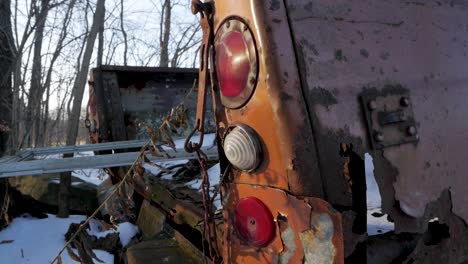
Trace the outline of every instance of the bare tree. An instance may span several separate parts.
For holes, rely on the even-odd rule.
[[[67,134],[66,145],[75,145],[77,136],[79,124],[79,120],[83,95],[88,73],[94,45],[99,29],[103,26],[105,13],[105,0],[97,0],[96,9],[93,18],[93,23],[87,40],[82,62],[81,67],[78,72],[73,87],[73,94],[74,96],[72,110],[70,114],[67,129]],[[58,213],[58,217],[68,217],[69,213],[69,200],[71,184],[71,175],[69,172],[61,174],[60,179]]]
[[[68,30],[73,12],[77,0],[71,0],[68,6],[64,19],[62,28],[54,51],[47,71],[46,78],[44,82],[44,86],[47,90],[46,97],[44,104],[44,116],[42,122],[42,128],[38,138],[39,145],[45,145],[45,140],[48,130],[47,132],[49,117],[49,108],[50,88],[52,80],[52,74],[54,67],[55,63],[59,57],[63,49],[68,43],[64,43],[66,38],[68,34]],[[62,108],[60,107],[58,112],[58,116]],[[71,40],[74,41],[75,39]]]
[[[2,0],[0,3],[0,156],[2,156],[8,149],[9,138],[11,129],[12,97],[12,72],[14,57],[14,44],[11,21],[11,4],[10,0]]]
[[[124,27],[124,9],[123,0],[120,0],[121,11],[120,14],[120,20],[121,30],[124,40],[124,48],[123,55],[124,65],[127,66],[127,57],[128,45],[127,34]]]
[[[201,24],[198,23],[187,26],[182,32],[178,41],[176,41],[177,44],[174,50],[174,52],[171,61],[171,67],[175,67],[179,66],[180,62],[181,56],[189,50],[196,46],[199,46],[200,40],[200,39],[196,37],[196,36],[200,29],[200,25]],[[198,53],[193,53],[196,54]]]
[[[41,55],[43,40],[45,23],[49,10],[49,6],[50,0],[40,0],[40,3],[37,3],[33,6],[34,10],[36,26],[34,37],[33,61],[31,73],[31,79],[29,92],[28,105],[26,115],[26,128],[35,132],[35,135],[38,135],[38,122],[40,110],[40,105],[43,93],[42,89],[43,89],[41,82],[42,78],[42,59]],[[32,134],[31,132],[27,138],[27,146],[32,146]]]
[[[13,17],[14,19],[14,29],[16,52],[14,63],[13,78],[13,90],[12,115],[12,123],[13,127],[11,133],[12,142],[11,144],[13,149],[21,147],[25,137],[20,141],[21,134],[20,132],[21,116],[23,108],[23,99],[21,94],[24,93],[25,73],[22,69],[23,56],[25,52],[26,45],[30,37],[34,31],[35,25],[33,22],[35,1],[31,0],[28,11],[26,13],[26,21],[23,32],[20,39],[18,31],[18,0],[15,0],[15,5]],[[26,65],[28,63],[31,50],[30,48],[28,54],[26,61]]]
[[[160,22],[160,60],[159,67],[169,67],[169,41],[171,26],[171,21],[172,7],[171,0],[165,0],[162,6]]]

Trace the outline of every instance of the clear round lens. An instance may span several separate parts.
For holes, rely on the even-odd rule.
[[[251,171],[255,170],[258,166],[261,160],[261,146],[260,141],[257,135],[254,130],[244,125],[239,125],[234,128],[225,138],[224,143],[224,151],[227,158],[232,165],[239,169],[246,171]]]

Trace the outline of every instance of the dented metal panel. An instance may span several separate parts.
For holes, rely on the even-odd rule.
[[[362,157],[368,150],[374,158],[375,174],[382,197],[383,208],[395,222],[396,232],[425,232],[429,216],[433,215],[435,203],[446,189],[451,195],[451,200],[439,206],[451,208],[451,213],[468,223],[468,187],[466,183],[468,135],[467,105],[468,91],[468,3],[464,1],[399,1],[341,0],[335,1],[317,0],[311,1],[285,0],[292,34],[294,39],[304,95],[307,101],[310,118],[314,128],[320,167],[328,201],[334,204],[346,205],[353,201],[346,194],[341,170],[343,163],[337,152],[340,143],[353,143],[354,151]],[[393,92],[406,92],[411,99],[415,129],[407,132],[416,132],[419,139],[399,144],[390,144],[384,148],[372,150],[369,129],[361,96],[373,95],[385,97]]]

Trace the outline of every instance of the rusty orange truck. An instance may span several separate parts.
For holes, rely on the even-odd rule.
[[[204,250],[213,262],[242,263],[468,263],[468,186],[467,182],[468,112],[468,4],[464,1],[374,1],[370,0],[306,1],[289,0],[249,1],[219,0],[202,2],[193,0],[192,11],[199,16],[203,32],[198,80],[198,98],[194,128],[185,145],[187,151],[197,153],[204,169],[202,150],[206,108],[212,105],[213,109],[221,175],[222,217],[217,215],[209,204],[209,191],[202,197],[205,207],[201,209],[175,198],[175,204],[160,195],[153,202],[164,201],[162,207],[176,226],[195,222],[187,219],[200,219],[203,225]],[[371,157],[375,178],[381,198],[381,215],[395,226],[390,234],[368,236],[365,156]],[[201,230],[199,223],[191,230]]]

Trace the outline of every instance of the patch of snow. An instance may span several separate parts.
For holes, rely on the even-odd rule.
[[[83,169],[81,170],[76,170],[71,172],[72,176],[76,177],[86,182],[90,183],[94,185],[98,185],[104,181],[107,177],[110,177],[101,169]],[[49,155],[39,155],[35,156],[35,159],[62,159],[62,154],[53,154]],[[82,152],[78,152],[74,154],[77,157],[81,157],[94,156],[94,152],[92,151],[86,151]]]
[[[365,158],[365,172],[366,176],[367,194],[367,205],[368,209],[374,209],[381,208],[381,197],[378,186],[375,179],[374,174],[374,169],[373,160],[371,155],[367,153],[366,152],[364,156]]]
[[[95,155],[93,151],[82,151],[84,152],[79,152],[75,153],[75,156],[78,157],[82,157],[93,156]]]
[[[123,247],[126,247],[134,236],[139,232],[138,227],[128,222],[124,222],[117,225],[117,230],[119,233],[120,240]]]
[[[208,169],[207,173],[208,173],[210,184],[210,185],[213,189],[214,185],[219,185],[221,174],[220,165],[218,162],[217,164]],[[186,183],[187,186],[193,189],[197,189],[201,190],[202,179],[196,179]]]
[[[44,159],[61,159],[63,158],[63,154],[47,154],[45,155],[35,155],[34,158],[35,159],[39,160]],[[74,156],[77,157],[81,157],[94,156],[94,152],[92,151],[84,151],[82,152],[78,152],[74,153]]]
[[[212,196],[214,195],[215,185],[219,185],[221,174],[220,164],[218,162],[217,164],[213,166],[207,171],[210,183],[210,195]],[[196,189],[201,192],[201,189],[202,179],[195,179],[191,181],[186,183],[185,185],[189,187],[189,188]],[[213,205],[215,206],[217,210],[221,210],[222,209],[221,196],[219,191],[217,195],[213,201]]]
[[[0,232],[0,241],[9,240],[13,240],[13,243],[5,243],[0,245],[0,258],[2,263],[50,263],[66,242],[64,235],[68,229],[71,223],[78,223],[85,220],[86,216],[80,216],[74,215],[67,218],[58,218],[54,215],[48,215],[48,218],[40,219],[34,218],[28,215],[22,217],[14,218],[10,225]],[[114,263],[114,256],[107,252],[100,250],[93,250],[97,257],[106,263]],[[72,260],[66,250],[61,254],[63,263],[79,263]]]
[[[85,231],[90,235],[95,236],[98,238],[103,238],[110,234],[117,232],[117,231],[112,229],[106,230],[104,230],[104,228],[99,221],[95,219],[91,219],[89,222],[89,228]]]
[[[189,187],[189,188],[196,189],[200,190],[201,189],[202,179],[195,179],[191,181],[186,183],[185,185]]]
[[[97,238],[101,238],[105,237],[109,234],[114,233],[119,233],[120,240],[123,247],[126,247],[131,240],[139,231],[138,227],[128,222],[121,223],[116,226],[116,230],[113,229],[105,230],[101,224],[98,220],[92,219],[89,223],[89,228],[86,230],[89,235],[93,235],[97,237]]]
[[[388,222],[387,215],[383,215],[379,217],[376,217],[371,214],[374,213],[381,213],[381,209],[373,209],[367,211],[367,231],[369,236],[378,234],[382,234],[394,230],[394,223],[393,223],[389,221]]]
[[[209,148],[214,146],[215,144],[216,133],[210,133],[208,134],[204,134],[203,145],[201,146]],[[185,142],[185,138],[180,138],[182,139],[178,139],[174,140],[174,142],[177,150],[178,149],[183,149],[184,147]],[[199,136],[200,135],[196,134],[192,137],[191,141],[194,142],[198,142],[199,140]],[[163,146],[164,149],[172,149],[166,146]]]
[[[219,191],[218,193],[214,200],[213,199],[213,204],[216,209],[216,211],[221,210],[222,210],[223,206],[222,208],[221,197],[221,195]]]
[[[371,213],[381,213],[381,197],[378,186],[375,179],[374,174],[374,169],[373,160],[371,154],[365,153],[365,170],[366,176],[367,194],[367,229],[368,235],[374,235],[388,232],[394,230],[394,223],[387,220],[387,214],[380,217],[374,217]]]
[[[161,179],[166,180],[173,180],[173,176],[177,173],[177,171],[173,171],[173,172],[166,174],[161,177]]]
[[[34,159],[36,160],[53,159],[61,159],[63,158],[62,154],[49,154],[45,155],[34,155]]]
[[[174,161],[160,162],[156,162],[156,164],[164,168],[167,168],[172,166],[183,165],[187,163],[188,163],[189,160],[176,160]],[[157,174],[161,173],[161,169],[156,166],[146,163],[144,163],[143,166],[144,168],[154,175],[159,175]]]
[[[82,170],[78,170],[72,171],[72,176],[76,177],[84,181],[97,186],[98,185],[100,184],[109,177],[102,169],[80,169]]]

